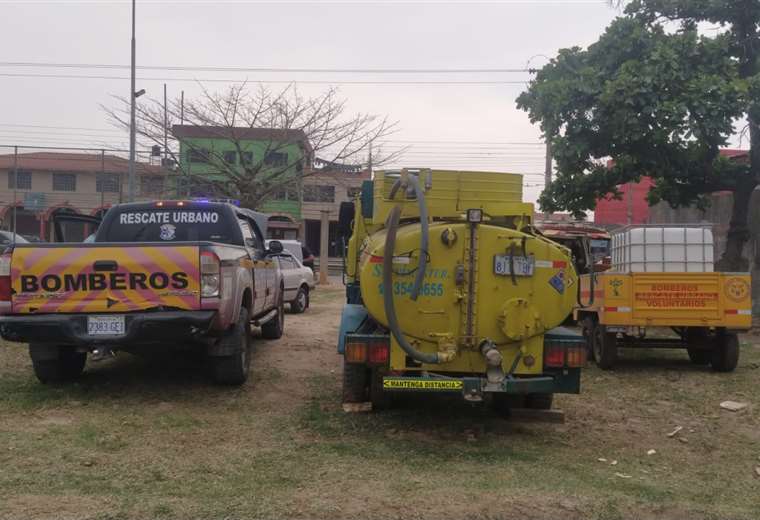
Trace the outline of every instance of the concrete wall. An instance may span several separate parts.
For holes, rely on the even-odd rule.
[[[732,192],[719,192],[711,195],[711,204],[704,212],[694,208],[683,208],[673,209],[666,203],[659,203],[651,208],[649,222],[655,224],[672,224],[709,223],[713,225],[715,260],[719,260],[724,252],[732,212],[733,196]],[[753,282],[753,314],[760,315],[760,187],[754,191],[750,206],[750,219],[749,223],[751,238],[745,248],[745,257],[749,259]]]

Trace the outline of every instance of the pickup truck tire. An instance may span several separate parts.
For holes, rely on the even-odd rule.
[[[533,394],[528,394],[526,400],[526,407],[531,409],[542,410],[550,410],[552,406],[553,402],[553,393],[535,393]]]
[[[277,316],[262,325],[261,329],[263,338],[268,339],[279,339],[283,335],[284,329],[284,313],[283,290],[281,287],[279,300],[277,308]]]
[[[712,362],[711,360],[712,369],[717,372],[731,372],[737,368],[739,356],[739,341],[737,335],[733,333],[719,332],[716,337],[716,341],[715,346],[712,352]]]
[[[297,294],[295,299],[290,303],[290,308],[292,313],[299,314],[305,312],[309,305],[309,292],[308,287],[304,285],[300,287]]]
[[[86,362],[87,352],[77,352],[74,348],[68,347],[57,347],[58,353],[56,359],[49,356],[39,356],[37,353],[39,348],[35,345],[30,345],[30,356],[32,360],[34,372],[39,381],[44,384],[51,383],[59,383],[74,380],[82,374]]]
[[[247,380],[250,368],[251,348],[250,316],[248,308],[241,307],[238,322],[219,340],[228,345],[235,354],[224,356],[215,356],[210,358],[212,364],[213,378],[216,383],[226,385],[241,385]]]
[[[344,357],[343,364],[342,393],[342,402],[347,403],[357,403],[366,401],[368,381],[367,375],[368,371],[365,365],[347,363]]]
[[[597,324],[594,329],[593,340],[593,352],[595,361],[598,367],[604,370],[611,369],[615,364],[617,360],[617,342],[616,333],[607,332],[605,325]]]

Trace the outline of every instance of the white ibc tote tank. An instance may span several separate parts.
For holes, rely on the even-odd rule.
[[[712,272],[714,268],[713,234],[709,226],[684,226],[680,227],[660,226],[642,226],[638,227],[629,227],[612,234],[612,269],[619,272]]]

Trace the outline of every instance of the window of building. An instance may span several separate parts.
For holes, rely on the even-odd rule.
[[[160,175],[145,175],[140,177],[140,193],[144,196],[162,196],[164,189],[164,177]]]
[[[238,163],[237,162],[237,152],[233,151],[227,151],[223,153],[223,160],[226,164],[230,164],[230,165]]]
[[[250,166],[253,164],[253,152],[241,152],[241,162],[243,165]]]
[[[288,157],[287,153],[281,152],[269,152],[265,157],[264,164],[268,166],[278,167],[282,167],[287,165],[288,161]]]
[[[8,189],[28,190],[32,190],[32,178],[31,172],[22,170],[16,170],[14,176],[14,170],[8,170]]]
[[[53,178],[52,187],[53,191],[63,191],[72,192],[76,191],[76,174],[72,173],[53,173]]]
[[[335,186],[330,186],[304,185],[303,198],[304,202],[316,202],[331,203],[335,201]]]
[[[298,201],[298,191],[296,186],[288,186],[286,187],[281,187],[273,192],[272,197],[275,200],[279,200]]]
[[[347,190],[347,196],[349,199],[353,199],[357,197],[361,194],[361,187],[348,187]]]
[[[96,191],[99,193],[119,193],[119,174],[112,174],[104,173],[102,174],[97,174],[96,181]]]
[[[202,148],[193,148],[189,150],[188,155],[189,162],[194,163],[209,163],[210,154],[209,150]]]

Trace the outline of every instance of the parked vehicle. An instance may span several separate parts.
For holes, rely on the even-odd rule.
[[[363,184],[361,197],[342,205],[338,229],[348,231],[346,263],[347,297],[339,330],[338,351],[343,357],[343,400],[348,403],[370,401],[375,408],[387,407],[394,392],[457,392],[470,401],[491,400],[501,412],[508,412],[511,406],[550,409],[554,393],[579,393],[580,371],[585,361],[585,343],[579,333],[556,327],[573,311],[577,275],[568,250],[532,232],[533,205],[521,202],[522,176],[498,173],[415,170],[376,172],[372,181]]]
[[[310,305],[310,297],[311,293],[315,288],[314,273],[310,268],[303,266],[300,260],[288,251],[284,251],[281,254],[276,256],[282,276],[284,287],[284,300],[289,303],[291,312],[296,313],[303,313]]]
[[[691,362],[697,365],[711,365],[714,371],[731,372],[737,367],[739,356],[738,331],[748,330],[752,324],[751,279],[748,273],[713,272],[713,234],[705,227],[637,226],[614,233],[612,237],[612,267],[606,272],[581,276],[579,304],[573,314],[582,325],[592,357],[601,369],[610,369],[616,364],[619,348],[677,348],[686,349]],[[675,335],[662,334],[663,328],[674,331]]]
[[[254,220],[230,204],[186,201],[162,201],[116,205],[106,213],[92,243],[67,243],[15,244],[0,255],[0,334],[5,340],[28,343],[35,373],[42,383],[72,379],[82,373],[88,353],[98,359],[121,350],[138,353],[148,350],[179,346],[201,348],[208,354],[215,381],[225,384],[242,384],[247,378],[250,362],[251,325],[260,325],[264,338],[280,338],[284,325],[283,284],[273,256],[282,252],[282,245],[273,240],[265,250],[263,236]]]
[[[284,251],[290,254],[297,259],[303,264],[304,260],[303,253],[303,246],[301,242],[296,240],[283,239],[285,240],[279,240],[283,247]],[[267,240],[267,244],[268,242],[271,240]]]
[[[0,246],[6,246],[13,243],[18,243],[20,244],[29,243],[30,241],[21,235],[8,231],[0,231]]]

